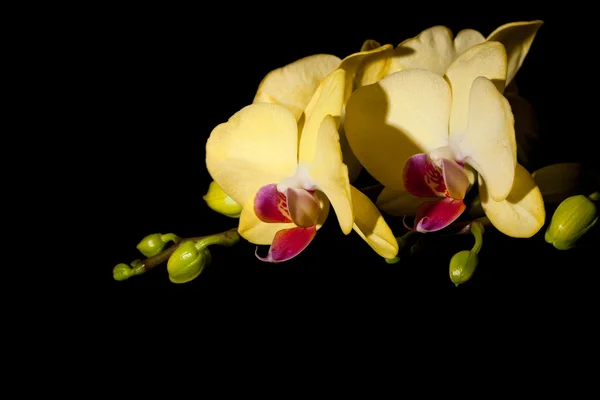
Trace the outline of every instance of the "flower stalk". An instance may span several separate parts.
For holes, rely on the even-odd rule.
[[[236,228],[212,235],[202,236],[198,237],[182,238],[173,235],[173,245],[163,250],[159,253],[141,260],[139,259],[134,260],[130,265],[123,263],[119,264],[113,268],[113,278],[118,281],[123,281],[135,276],[140,275],[168,261],[175,252],[184,244],[190,242],[195,243],[198,251],[208,251],[207,247],[214,244],[230,247],[237,243],[241,239]]]

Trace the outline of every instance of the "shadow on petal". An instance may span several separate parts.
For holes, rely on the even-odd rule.
[[[504,92],[505,88],[506,80],[502,79],[491,79],[491,81],[499,92],[502,93]]]
[[[510,204],[518,204],[533,190],[538,188],[534,179],[524,179],[525,174],[530,175],[522,166],[517,166],[514,182],[510,192],[505,201]],[[481,190],[482,182],[483,180],[480,175],[479,179],[480,183],[480,197],[483,204],[493,200],[489,198],[489,194],[487,190]]]
[[[398,251],[398,244],[392,231],[377,208],[366,195],[354,187],[352,187],[352,200],[354,207],[354,224],[353,229],[381,256],[385,258],[392,258],[396,256]]]
[[[511,190],[507,198],[499,202],[494,201],[489,195],[485,182],[480,178],[479,183],[481,204],[486,215],[494,226],[500,231],[509,236],[520,238],[527,238],[532,236],[538,232],[545,222],[546,215],[544,201],[541,193],[534,179],[525,168],[517,164],[514,182]]]
[[[378,181],[385,186],[400,190],[404,189],[402,170],[407,160],[413,155],[426,152],[411,138],[419,132],[411,132],[400,125],[402,118],[398,117],[398,110],[391,109],[389,95],[378,82],[358,89],[349,99],[346,111],[345,122],[346,137],[352,151],[365,169]],[[397,124],[393,119],[398,120]]]

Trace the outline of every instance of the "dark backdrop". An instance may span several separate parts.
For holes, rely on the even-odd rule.
[[[82,83],[93,97],[85,111],[86,127],[75,140],[80,156],[91,163],[89,192],[92,202],[80,221],[98,236],[92,258],[93,277],[82,285],[101,285],[98,302],[114,300],[140,306],[169,299],[198,306],[199,313],[224,307],[274,307],[279,309],[306,304],[320,304],[334,312],[368,306],[374,309],[390,305],[398,314],[422,303],[433,302],[438,308],[467,314],[476,303],[470,301],[470,294],[489,294],[503,302],[525,295],[539,300],[540,307],[576,297],[575,308],[595,299],[597,233],[583,241],[577,250],[560,252],[543,241],[543,230],[532,240],[511,239],[489,230],[485,235],[478,268],[471,280],[456,289],[448,277],[448,262],[454,252],[472,247],[471,236],[436,241],[424,252],[392,266],[385,263],[356,234],[342,235],[332,215],[309,247],[297,258],[278,265],[259,262],[254,256],[255,246],[243,240],[233,248],[211,247],[213,261],[195,281],[181,285],[171,283],[164,267],[120,283],[112,279],[112,266],[139,258],[135,246],[146,234],[173,232],[182,236],[211,234],[237,226],[235,221],[211,211],[202,200],[211,179],[206,170],[204,144],[212,129],[251,102],[260,80],[270,71],[313,53],[331,53],[341,58],[359,50],[365,38],[395,45],[433,25],[443,24],[455,31],[472,27],[486,35],[502,24],[514,21],[541,19],[545,20],[516,79],[523,96],[531,102],[539,115],[542,139],[532,158],[534,167],[565,161],[594,161],[594,148],[583,140],[597,134],[595,105],[584,96],[593,90],[593,65],[589,51],[591,40],[586,34],[591,28],[570,15],[541,7],[525,9],[507,5],[501,10],[465,6],[432,10],[431,4],[404,10],[399,2],[377,9],[324,6],[320,9],[280,5],[267,17],[267,8],[218,6],[214,9],[147,8],[105,9],[79,23],[93,25],[92,33],[85,40],[86,58],[79,63],[89,74]],[[398,234],[404,231],[400,220],[390,218],[390,224]]]

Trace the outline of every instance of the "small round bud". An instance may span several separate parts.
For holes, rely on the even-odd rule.
[[[113,268],[113,278],[118,281],[123,281],[129,278],[134,275],[133,272],[133,268],[130,266],[126,264],[122,263],[120,263]]]
[[[161,252],[165,246],[165,244],[161,238],[161,234],[155,233],[157,234],[152,234],[145,237],[140,241],[136,247],[143,255],[147,257],[151,257]]]
[[[450,261],[449,273],[451,281],[457,286],[468,281],[470,279],[476,268],[478,263],[478,255],[476,251],[464,250],[455,254]]]
[[[145,257],[151,257],[156,255],[160,253],[165,247],[169,241],[176,241],[178,238],[173,234],[164,234],[156,233],[148,235],[141,240],[136,247]]]
[[[576,195],[568,198],[561,202],[552,217],[550,224],[545,233],[545,240],[559,250],[566,250],[574,247],[577,241],[598,221],[597,208],[594,202],[584,195]]]

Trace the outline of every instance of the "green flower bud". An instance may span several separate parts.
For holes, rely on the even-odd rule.
[[[118,281],[122,281],[128,279],[132,274],[133,269],[128,265],[123,263],[122,263],[120,264],[119,264],[113,268],[113,278]]]
[[[213,210],[219,213],[232,218],[239,218],[240,214],[242,210],[242,206],[237,203],[230,197],[218,186],[216,182],[212,181],[209,186],[208,192],[203,197],[209,207]]]
[[[178,237],[172,233],[166,234],[162,234],[157,233],[148,235],[141,240],[136,247],[145,257],[151,257],[156,255],[160,253],[165,247],[169,241],[177,241]]]
[[[468,281],[474,272],[478,264],[478,254],[481,250],[483,243],[483,235],[485,231],[484,225],[487,218],[479,218],[471,222],[464,230],[466,232],[470,232],[474,238],[474,244],[471,250],[464,250],[457,253],[451,258],[450,262],[449,273],[451,281],[457,286]]]
[[[451,259],[449,271],[451,281],[457,286],[460,284],[464,283],[470,279],[478,264],[478,254],[476,251],[464,250],[455,254]]]
[[[205,244],[201,242],[195,243],[192,241],[186,241],[177,248],[170,257],[167,264],[167,268],[171,282],[176,283],[186,283],[196,278],[201,273],[205,266],[209,264],[211,260],[211,255]]]
[[[583,195],[575,195],[564,200],[557,208],[545,233],[545,240],[559,250],[566,250],[572,248],[576,243],[588,230],[594,226],[598,219],[597,208],[594,202],[589,198]],[[595,199],[594,194],[590,198]]]
[[[118,281],[123,281],[128,279],[133,276],[139,275],[145,272],[145,267],[141,260],[134,260],[130,266],[124,263],[120,263],[113,268],[113,278]]]

